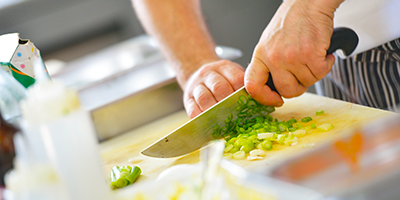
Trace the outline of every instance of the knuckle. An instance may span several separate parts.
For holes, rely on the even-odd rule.
[[[198,103],[198,104],[202,105],[206,105],[209,100],[209,95],[206,94],[208,93],[199,93],[197,97],[196,98],[196,99]]]
[[[207,66],[203,66],[205,67],[201,67],[198,71],[197,69],[197,72],[196,72],[199,77],[204,77],[208,75],[209,73],[209,67]]]
[[[282,61],[282,53],[281,55],[278,51],[270,50],[272,51],[268,51],[266,55],[267,55],[268,60],[272,63],[277,63],[281,61]]]
[[[226,65],[230,65],[232,62],[228,60],[221,60],[217,61],[217,64],[225,66]]]
[[[240,74],[242,75],[235,76],[232,80],[232,84],[231,82],[232,85],[235,90],[238,89],[244,85],[244,74]]]
[[[286,82],[279,82],[281,81],[277,82],[277,87],[278,91],[280,94],[282,96],[286,98],[291,98],[295,96],[295,93],[296,89],[294,85],[290,83]]]
[[[216,83],[212,84],[211,89],[213,92],[214,93],[220,93],[225,91],[229,89],[229,86],[226,84],[222,82],[214,82]]]
[[[318,64],[320,65],[315,65],[310,69],[313,73],[315,77],[319,80],[326,76],[330,71],[331,69],[332,68],[324,64]]]
[[[283,97],[287,98],[291,98],[299,96],[305,92],[306,90],[305,91],[302,87],[301,89],[297,87],[297,88],[292,87],[289,89],[290,88],[284,89],[282,93],[280,93]]]

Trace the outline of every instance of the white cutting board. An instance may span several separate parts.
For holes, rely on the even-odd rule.
[[[311,116],[316,125],[328,122],[333,124],[335,128],[327,132],[319,132],[315,130],[310,131],[306,136],[299,139],[299,144],[293,147],[281,145],[275,145],[273,150],[267,152],[265,159],[257,161],[250,161],[244,160],[236,161],[236,163],[250,170],[261,171],[265,165],[273,164],[279,160],[284,159],[299,152],[308,150],[301,148],[301,144],[315,143],[316,146],[344,135],[353,128],[365,124],[382,117],[395,115],[394,113],[382,110],[375,109],[308,93],[305,93],[299,97],[287,100],[283,106],[277,109],[272,115],[280,120],[287,120],[293,117],[297,119],[307,116]],[[102,158],[104,163],[104,174],[108,179],[111,168],[116,165],[136,165],[140,167],[143,172],[138,181],[153,180],[163,171],[168,168],[180,164],[193,164],[199,162],[199,152],[197,151],[183,157],[170,159],[145,157],[140,154],[142,150],[189,120],[184,109],[161,119],[144,125],[138,128],[106,141],[102,142],[100,146]],[[315,116],[315,111],[322,108],[326,113],[320,116]]]

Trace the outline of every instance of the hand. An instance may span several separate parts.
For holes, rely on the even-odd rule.
[[[226,60],[221,60],[206,64],[199,68],[196,72],[191,75],[186,84],[184,91],[184,105],[187,112],[190,118],[193,118],[230,94],[244,85],[244,70],[239,64]]]
[[[312,85],[319,80],[328,74],[334,62],[334,55],[325,55],[330,44],[330,40],[333,30],[333,13],[343,0],[328,1],[312,0],[286,0],[282,4],[273,18],[263,33],[253,53],[251,62],[246,70],[245,77],[245,81],[246,89],[253,98],[264,105],[279,106],[283,105],[283,100],[280,95],[286,98],[298,96],[307,91],[308,87]],[[276,88],[279,93],[271,91],[269,87],[265,85],[269,77],[269,71],[271,74]]]

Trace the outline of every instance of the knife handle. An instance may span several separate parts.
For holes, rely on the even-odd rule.
[[[332,35],[330,45],[327,51],[327,55],[332,53],[339,49],[341,49],[346,57],[347,56],[349,55],[354,51],[358,44],[359,39],[357,35],[352,29],[343,27],[338,27],[340,28],[335,28]],[[273,80],[271,73],[269,73],[269,77],[267,82],[266,85],[269,86],[272,91],[279,93],[274,85]]]
[[[327,54],[331,54],[337,50],[337,49],[341,49],[346,57],[347,56],[349,55],[354,51],[358,44],[359,40],[358,36],[357,35],[352,29],[343,27],[338,27],[340,28],[335,28],[332,35],[331,40],[330,46],[327,51]]]

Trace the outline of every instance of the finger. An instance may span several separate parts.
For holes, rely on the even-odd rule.
[[[328,54],[328,55],[320,57],[316,57],[309,60],[308,63],[308,67],[312,72],[315,77],[319,80],[326,76],[331,70],[332,66],[333,65],[335,61],[335,57],[332,54]]]
[[[305,87],[308,87],[312,85],[319,80],[313,73],[309,67],[305,64],[299,66],[298,67],[294,66],[291,68],[289,68],[291,73],[292,73],[292,76],[295,76],[299,84],[300,84]]]
[[[217,103],[217,102],[210,90],[207,89],[205,85],[199,84],[201,85],[196,86],[193,91],[193,97],[195,100],[198,106],[200,107],[201,111],[204,111],[211,107],[213,105]]]
[[[207,78],[204,83],[207,88],[209,89],[216,100],[217,101],[219,101],[223,99],[229,95],[230,94],[234,92],[234,90],[233,88],[226,78],[221,75],[217,73],[211,73]]]
[[[269,70],[265,64],[261,60],[254,56],[252,60],[246,70],[244,81],[247,92],[257,101],[262,104],[272,106],[279,106],[283,105],[283,100],[279,94],[273,91],[266,85],[265,85],[269,77]]]
[[[197,104],[195,100],[193,99],[195,98],[189,98],[188,100],[184,101],[184,103],[185,109],[188,115],[191,119],[195,117],[201,113],[202,112],[200,108]]]
[[[295,97],[300,95],[307,91],[308,87],[309,86],[305,86],[300,83],[297,76],[299,74],[294,74],[289,71],[282,69],[277,69],[277,71],[273,73],[272,74],[274,83],[277,90],[282,97],[289,98]]]
[[[244,69],[239,65],[233,63],[233,65],[229,66],[226,70],[225,68],[219,72],[227,79],[227,80],[235,91],[241,88],[244,84]]]
[[[329,71],[330,71],[332,67],[335,62],[335,56],[332,54],[328,54],[326,57],[326,61],[329,68],[328,72]]]

